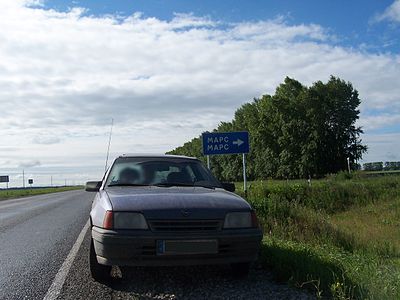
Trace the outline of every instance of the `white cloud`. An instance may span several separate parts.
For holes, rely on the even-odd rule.
[[[223,32],[224,34],[229,33],[228,38],[236,38],[239,40],[256,40],[260,42],[266,42],[274,44],[281,44],[290,41],[292,41],[297,38],[301,38],[309,40],[324,41],[330,38],[325,29],[318,25],[314,24],[304,25],[306,24],[288,26],[284,21],[285,21],[283,17],[279,17],[273,20],[254,22],[248,22],[235,24],[231,30],[227,32]]]
[[[31,168],[36,167],[41,165],[41,162],[37,160],[30,160],[32,161],[27,161],[21,162],[18,164],[18,168]]]
[[[15,148],[15,151],[0,151],[0,166],[16,167],[19,160],[39,160],[43,164],[38,168],[52,168],[55,173],[57,168],[78,167],[81,174],[90,173],[92,177],[100,176],[104,163],[110,119],[115,118],[112,154],[128,152],[162,152],[167,151],[233,117],[234,110],[243,103],[264,93],[273,93],[276,86],[288,75],[306,84],[319,80],[327,80],[331,74],[353,82],[363,100],[362,112],[378,109],[395,112],[400,110],[399,95],[400,56],[387,54],[372,54],[338,46],[333,35],[321,26],[314,24],[288,25],[282,17],[270,20],[232,24],[224,24],[219,21],[187,14],[178,14],[170,21],[143,17],[139,12],[127,18],[119,16],[92,16],[83,8],[74,8],[67,12],[42,9],[40,1],[0,1],[0,126],[2,134],[0,149]],[[376,123],[374,128],[396,124],[399,120],[391,114],[382,116],[386,121]],[[370,153],[375,151],[371,146]]]
[[[368,160],[364,159],[364,162],[381,161],[385,162],[386,161],[400,161],[400,153],[396,150],[400,148],[400,133],[388,133],[386,134],[372,134],[365,137],[364,142],[368,143],[369,147],[375,150],[369,155]]]
[[[60,143],[61,139],[55,136],[48,136],[38,135],[33,138],[32,141],[35,144],[39,144],[48,145]]]
[[[387,113],[383,113],[378,115],[372,116],[364,116],[360,119],[359,124],[360,125],[366,130],[373,130],[385,128],[387,126],[395,125],[399,125],[400,123],[400,114],[394,113],[391,114]]]
[[[212,19],[201,17],[197,17],[192,14],[178,13],[174,13],[175,17],[174,18],[170,24],[173,28],[177,29],[181,29],[191,27],[191,28],[196,27],[215,27],[217,24],[217,22],[210,20]],[[140,18],[142,16],[140,15],[136,15]]]
[[[386,8],[386,10],[382,13],[375,16],[374,21],[378,22],[386,20],[388,21],[395,22],[400,22],[400,0],[395,0],[390,6]]]

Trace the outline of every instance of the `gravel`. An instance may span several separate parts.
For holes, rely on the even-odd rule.
[[[105,285],[94,281],[89,274],[87,257],[89,242],[89,233],[86,234],[85,240],[79,251],[62,290],[59,299],[314,299],[316,298],[305,291],[296,289],[284,284],[275,283],[270,272],[256,267],[251,270],[247,279],[234,279],[228,266],[167,267],[147,267],[123,268],[113,267],[111,281]]]
[[[113,285],[112,299],[225,299],[314,299],[304,291],[300,291],[283,284],[278,284],[272,281],[272,277],[270,273],[261,269],[252,269],[247,279],[237,279],[233,278],[229,267],[225,266],[201,266],[203,267],[158,268],[135,268],[123,269],[123,276],[118,283]],[[118,277],[120,270],[113,270]]]

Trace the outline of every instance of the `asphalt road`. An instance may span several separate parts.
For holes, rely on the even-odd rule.
[[[252,269],[248,278],[239,280],[232,277],[228,266],[212,266],[172,268],[125,268],[113,267],[113,278],[106,284],[97,283],[91,278],[88,268],[88,250],[90,239],[90,230],[85,230],[91,203],[94,194],[81,191],[70,191],[61,193],[12,200],[0,201],[0,299],[43,299],[62,277],[58,292],[58,299],[309,299],[313,297],[307,293],[273,281],[271,273],[256,266]],[[61,272],[65,265],[69,265],[66,272]]]
[[[78,190],[11,200],[0,201],[0,299],[43,299],[56,274],[75,242],[80,232],[87,221],[91,204],[94,194]]]

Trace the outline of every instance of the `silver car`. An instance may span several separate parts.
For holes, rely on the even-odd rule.
[[[245,200],[234,193],[234,185],[229,183],[220,183],[198,159],[184,156],[164,155],[122,155],[115,160],[101,182],[87,182],[86,191],[96,192],[90,215],[91,228],[90,269],[93,278],[100,281],[108,278],[112,265],[123,266],[166,266],[212,264],[230,264],[235,274],[241,276],[248,274],[250,265],[257,257],[262,237],[262,232],[258,224],[255,213],[252,208]]]

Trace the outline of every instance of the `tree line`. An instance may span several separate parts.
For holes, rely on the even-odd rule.
[[[376,162],[364,163],[363,166],[364,170],[367,171],[389,171],[400,170],[400,162],[396,161],[398,162]]]
[[[368,148],[363,144],[360,136],[363,132],[361,127],[356,126],[356,122],[359,117],[359,112],[358,108],[361,102],[358,92],[353,87],[351,83],[344,81],[332,75],[327,83],[317,81],[309,87],[292,78],[286,77],[283,83],[278,86],[273,95],[264,95],[259,98],[254,98],[252,102],[243,105],[236,110],[233,120],[229,122],[221,122],[213,132],[248,131],[250,135],[250,152],[247,156],[247,173],[250,179],[277,178],[298,178],[319,177],[347,169],[347,157],[354,168]],[[224,180],[242,180],[242,164],[240,155],[221,155],[211,157],[212,170],[217,177]],[[199,157],[205,161],[201,151],[202,147],[201,137],[199,135],[168,153]]]

